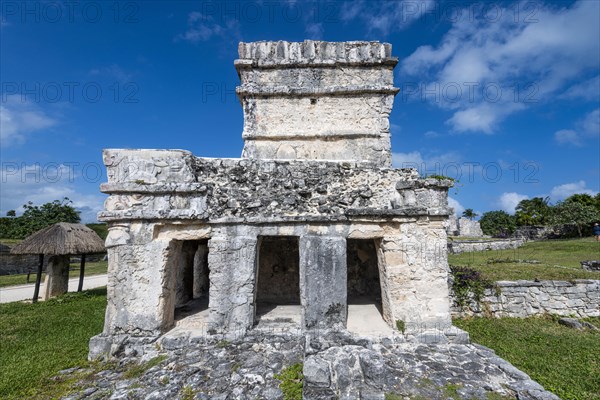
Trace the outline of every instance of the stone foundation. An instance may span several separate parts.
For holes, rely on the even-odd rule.
[[[600,280],[574,280],[573,282],[559,281],[500,281],[495,283],[495,288],[487,289],[479,304],[472,301],[464,311],[454,306],[452,310],[453,315],[475,315],[499,317],[526,317],[547,314],[566,316],[574,315],[580,318],[600,316]]]

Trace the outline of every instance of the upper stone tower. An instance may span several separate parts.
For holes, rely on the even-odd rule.
[[[396,57],[391,57],[391,44],[375,42],[332,42],[316,41],[294,42],[272,42],[239,43],[239,59],[234,62],[242,84],[236,89],[244,111],[244,127],[243,136],[245,143],[242,157],[248,158],[275,159],[315,159],[364,161],[387,167],[391,166],[391,150],[389,126],[389,115],[392,109],[394,96],[400,90],[393,86],[393,70],[398,61]]]

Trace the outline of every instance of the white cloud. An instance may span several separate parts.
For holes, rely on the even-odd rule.
[[[581,146],[581,142],[578,133],[573,130],[568,130],[564,129],[557,131],[554,135],[554,139],[560,144],[569,144],[575,146]]]
[[[392,153],[392,163],[395,167],[404,168],[413,168],[422,169],[428,173],[441,173],[446,165],[459,163],[461,161],[461,157],[457,152],[452,152],[437,154],[434,153],[424,156],[418,151],[412,151],[414,152],[402,153]],[[438,172],[434,171],[439,170]]]
[[[513,113],[526,108],[533,103],[553,99],[575,81],[588,78],[591,71],[596,73],[600,63],[600,53],[597,39],[600,35],[600,26],[597,22],[597,17],[600,12],[600,1],[578,1],[568,8],[545,5],[536,2],[535,22],[524,22],[522,17],[516,22],[512,8],[498,8],[500,17],[491,21],[482,14],[474,13],[472,8],[464,10],[462,15],[456,19],[437,47],[423,45],[403,61],[401,70],[408,78],[415,77],[429,87],[438,87],[439,97],[427,96],[428,101],[435,101],[440,108],[454,110],[454,116],[447,121],[455,131],[493,133],[504,118]],[[459,96],[450,95],[443,91],[452,86],[461,88]],[[575,87],[573,96],[580,92]]]
[[[73,206],[81,212],[81,218],[83,223],[95,222],[97,213],[102,209],[105,196],[98,194],[85,194],[80,192],[77,187],[77,177],[74,170],[70,167],[65,165],[59,165],[43,166],[38,164],[14,166],[8,163],[4,163],[0,172],[0,180],[2,187],[0,194],[0,215],[5,215],[8,210],[16,210],[19,215],[23,211],[22,206],[31,200],[36,206],[56,200],[61,200],[66,197],[73,201]]]
[[[556,186],[551,189],[550,196],[551,201],[554,202],[562,200],[574,194],[580,193],[584,193],[592,195],[597,194],[592,190],[586,188],[586,181],[581,180],[577,182],[567,183],[562,185]]]
[[[455,199],[449,196],[448,199],[448,204],[454,211],[457,216],[461,216],[463,211],[466,209]]]
[[[34,132],[40,131],[54,127],[58,123],[57,119],[51,117],[36,104],[29,101],[23,102],[20,95],[8,95],[0,105],[0,147],[8,147],[15,144],[21,144],[25,142],[28,135]]]
[[[322,23],[314,23],[306,22],[305,25],[305,32],[307,36],[307,39],[316,40],[320,40],[323,38],[324,28]]]
[[[440,134],[435,131],[431,130],[424,132],[424,137],[427,138],[436,138],[442,135],[440,135]]]
[[[104,76],[109,78],[114,79],[120,82],[128,82],[132,80],[134,76],[134,74],[127,71],[118,65],[116,64],[111,64],[110,66],[92,69],[90,72],[91,75],[98,76]]]
[[[600,75],[597,76],[582,82],[577,83],[567,89],[559,98],[574,99],[580,98],[586,100],[596,101],[596,102],[600,101]]]
[[[217,21],[212,15],[204,15],[203,13],[194,11],[188,15],[188,28],[186,32],[177,36],[175,40],[183,40],[195,44],[218,38],[236,41],[241,38],[239,21],[233,18],[225,18],[221,21]]]
[[[584,133],[591,136],[596,137],[600,136],[600,108],[591,112],[585,116],[581,123],[582,129]]]
[[[341,9],[341,19],[346,22],[358,20],[364,24],[369,33],[373,33],[386,36],[395,31],[399,31],[405,29],[437,6],[434,0],[403,0],[376,2],[360,0],[352,0],[343,3]]]
[[[497,202],[497,204],[500,208],[508,213],[514,213],[516,207],[521,200],[530,199],[527,195],[520,194],[515,192],[506,192],[502,194]]]

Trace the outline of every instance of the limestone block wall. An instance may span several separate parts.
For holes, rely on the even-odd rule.
[[[459,236],[474,237],[482,237],[483,235],[479,222],[465,217],[458,218],[458,232]]]
[[[564,316],[574,315],[581,318],[600,316],[600,280],[575,280],[571,282],[561,281],[496,281],[495,288],[486,290],[479,305],[472,301],[465,311],[453,306],[452,313],[456,315],[491,315],[495,317],[526,317],[544,314],[550,314]]]
[[[17,255],[6,252],[0,252],[0,275],[26,274],[30,271],[37,271],[39,263],[39,257],[35,255],[30,256],[28,255]],[[47,260],[44,261],[44,269],[46,268]]]
[[[453,183],[434,179],[419,179],[417,170],[411,169],[374,168],[362,163],[289,160],[218,159],[194,157],[190,152],[176,150],[133,150],[113,149],[104,151],[104,160],[107,167],[108,183],[101,185],[101,190],[110,195],[105,202],[105,210],[98,215],[103,221],[167,219],[199,220],[216,222],[237,221],[258,222],[272,219],[285,220],[308,218],[345,219],[351,216],[385,217],[407,215],[448,215],[447,188]]]
[[[267,42],[239,43],[239,59],[235,61],[241,83],[237,90],[244,112],[244,126],[243,137],[245,141],[243,157],[269,159],[311,159],[368,161],[383,166],[391,166],[389,119],[394,97],[399,90],[393,86],[393,71],[398,59],[391,56],[391,45],[377,42],[346,42],[340,43],[316,41],[294,42]]]
[[[453,254],[457,254],[465,252],[483,251],[490,250],[506,250],[519,248],[525,243],[525,239],[518,237],[520,238],[504,239],[476,240],[463,241],[455,240],[448,240],[448,251]]]

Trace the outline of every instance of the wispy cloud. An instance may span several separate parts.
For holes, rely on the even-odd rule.
[[[223,21],[218,21],[211,15],[206,15],[201,12],[193,11],[188,16],[188,28],[184,33],[177,35],[176,40],[181,40],[196,44],[217,38],[222,39],[228,39],[235,42],[241,38],[240,28],[240,24],[238,20],[234,18],[223,18]]]
[[[361,0],[353,0],[342,3],[340,14],[342,21],[349,22],[358,20],[363,23],[369,34],[376,34],[386,36],[394,32],[405,29],[424,15],[434,8],[436,4],[434,0],[410,0],[388,1],[377,2]]]
[[[600,25],[596,22],[600,11],[600,3],[593,1],[579,1],[567,8],[559,8],[536,3],[536,19],[530,22],[516,21],[509,9],[499,8],[497,20],[491,21],[483,15],[471,14],[459,17],[437,46],[421,46],[401,63],[401,71],[408,80],[415,78],[418,82],[437,89],[439,95],[427,98],[442,108],[455,111],[453,115],[447,122],[455,132],[494,133],[503,119],[538,102],[548,101],[571,89],[571,96],[590,96],[582,87],[572,86],[574,81],[589,79],[589,73],[597,73],[600,62],[600,52],[597,39],[600,35]],[[462,14],[472,13],[472,9],[466,10]]]
[[[58,124],[58,119],[51,116],[36,103],[29,101],[23,101],[20,95],[8,95],[0,105],[0,147],[7,147],[24,143],[30,134],[52,128]]]
[[[550,194],[550,199],[554,202],[562,200],[574,194],[583,193],[593,195],[597,194],[593,190],[586,188],[586,182],[582,180],[579,181],[568,183],[556,186],[551,189]]]
[[[560,144],[566,144],[578,147],[582,145],[578,133],[573,130],[562,129],[554,133],[554,137],[555,141]]]
[[[1,215],[5,215],[8,210],[15,210],[19,213],[23,211],[22,205],[30,201],[37,205],[39,205],[66,197],[73,201],[73,205],[81,212],[82,222],[94,222],[98,213],[103,207],[104,196],[100,194],[85,194],[79,190],[77,184],[82,179],[70,166],[62,164],[54,164],[50,167],[38,164],[20,165],[16,168],[10,163],[3,163],[0,173],[0,179],[2,186],[0,193]]]
[[[555,131],[554,138],[556,142],[563,145],[582,146],[587,139],[592,138],[600,138],[600,108],[595,110],[594,110],[587,114],[580,120],[576,124],[578,130],[570,129],[563,129],[556,132]]]
[[[90,75],[112,79],[122,83],[129,82],[133,80],[135,74],[126,70],[122,67],[116,64],[111,64],[111,65],[104,67],[95,68],[90,71]]]

